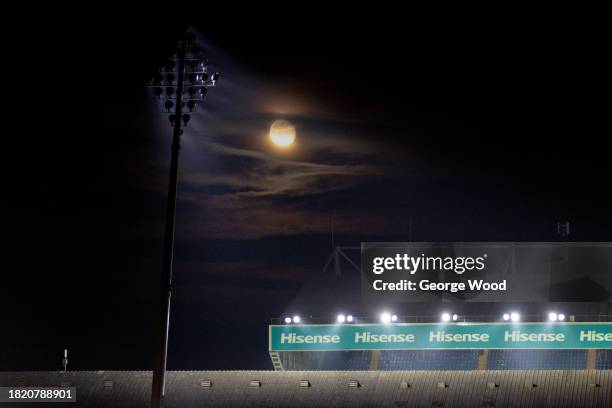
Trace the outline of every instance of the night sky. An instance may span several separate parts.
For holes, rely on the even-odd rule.
[[[607,77],[609,69],[600,22],[578,13],[416,12],[392,13],[365,9],[354,16],[314,10],[308,13],[278,10],[258,16],[205,15],[192,20],[201,45],[222,77],[186,128],[181,149],[169,369],[272,369],[267,352],[268,319],[290,312],[321,314],[327,305],[322,299],[334,298],[334,307],[363,308],[315,284],[334,245],[356,245],[366,241],[454,241],[555,241],[557,220],[571,220],[573,241],[611,241],[612,231]],[[11,77],[28,83],[16,100],[5,94],[5,102],[18,106],[17,114],[5,119],[5,203],[5,249],[1,297],[0,370],[59,369],[62,349],[69,348],[71,369],[150,369],[152,364],[172,127],[146,84],[176,43],[181,24],[144,19],[96,22],[83,18],[76,22],[50,21],[39,27],[36,41],[23,40],[12,55],[17,62]],[[297,128],[297,143],[286,151],[271,146],[266,133],[275,119],[289,119]]]

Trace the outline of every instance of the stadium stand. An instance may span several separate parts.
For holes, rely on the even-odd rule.
[[[379,364],[377,369],[384,370],[471,370],[476,369],[479,354],[478,350],[424,350],[422,351],[382,351]]]
[[[595,368],[597,369],[604,370],[612,370],[612,350],[598,350],[596,358],[596,364]]]
[[[611,407],[612,370],[540,370],[532,371],[500,370],[494,371],[482,370],[456,371],[168,371],[165,408],[214,407],[448,407]],[[72,407],[148,407],[150,402],[151,372],[139,371],[85,371],[75,372],[0,372],[0,386],[76,386],[77,403],[68,404]],[[29,406],[33,404],[10,404],[10,406]]]
[[[368,351],[329,351],[324,354],[319,370],[352,370],[357,371],[364,370],[368,370],[370,365],[372,352]]]
[[[586,358],[587,354],[586,350],[489,350],[487,369],[494,370],[580,370],[586,368]]]
[[[587,350],[488,350],[480,368],[479,360],[484,350],[388,350],[379,352],[378,358],[373,358],[376,352],[368,351],[337,351],[311,352],[283,352],[279,353],[282,363],[282,370],[321,370],[325,371],[374,370],[394,371],[401,370],[440,370],[453,371],[482,369],[495,370],[582,370],[590,368],[601,369],[612,369],[612,354],[603,349],[598,351],[593,365],[587,366]]]
[[[326,371],[333,370],[337,371],[356,370],[368,370],[370,366],[372,357],[372,352],[368,351],[328,351],[315,353],[309,352],[290,352],[280,353],[282,363],[284,370],[319,370]]]

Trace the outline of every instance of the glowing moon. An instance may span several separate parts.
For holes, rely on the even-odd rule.
[[[285,120],[276,120],[271,125],[269,134],[271,140],[274,144],[278,146],[285,147],[292,145],[294,143],[296,136],[296,132],[294,126],[289,122]]]

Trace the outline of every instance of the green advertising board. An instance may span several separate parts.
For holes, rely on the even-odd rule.
[[[423,323],[405,324],[365,324],[277,325],[269,325],[269,351],[320,351],[343,350],[414,350],[437,349],[612,349],[612,323]]]

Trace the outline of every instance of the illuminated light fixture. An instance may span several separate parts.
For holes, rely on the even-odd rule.
[[[453,314],[452,316],[452,320],[455,321],[459,320],[458,319],[458,315],[457,314]]]
[[[353,322],[354,319],[352,315],[348,315],[346,318],[346,321],[350,323]]]
[[[391,315],[387,312],[383,312],[380,316],[380,321],[385,324],[387,324],[391,322]]]
[[[443,313],[441,316],[441,320],[444,322],[449,322],[451,319],[451,315],[448,313]]]
[[[216,72],[212,75],[211,80],[213,85],[215,85],[217,81],[218,81],[220,77],[220,73],[218,72]]]
[[[394,322],[396,322],[398,318],[394,313],[391,317],[391,321]]]
[[[299,323],[301,319],[300,320],[300,316],[296,315],[294,317],[293,315],[292,322],[295,323]]]
[[[347,320],[346,319],[345,315],[341,314],[339,314],[336,319],[337,323],[343,323]]]
[[[564,321],[566,317],[564,313],[549,312],[548,315],[548,320],[551,321]]]
[[[504,313],[503,316],[503,320],[506,321],[510,320],[510,314],[506,313]]]
[[[284,321],[286,324],[290,324],[292,321],[293,320],[289,317],[285,317]]]
[[[511,321],[516,322],[520,321],[520,314],[516,312],[512,312],[510,315],[510,317]]]

